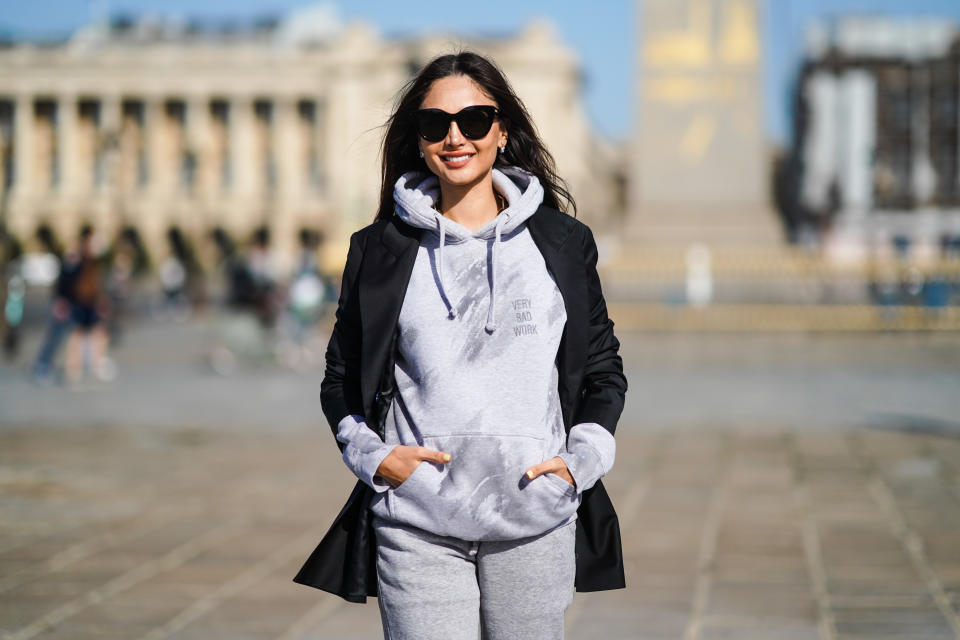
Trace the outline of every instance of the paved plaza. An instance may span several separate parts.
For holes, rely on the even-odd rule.
[[[568,637],[661,640],[899,638],[914,640],[960,638],[960,336],[735,336],[627,334],[621,335],[631,388],[618,436],[617,465],[605,481],[620,515],[629,588],[600,594],[578,594],[568,612]],[[226,379],[204,371],[193,357],[209,340],[194,326],[150,324],[130,332],[117,352],[118,380],[69,388],[33,386],[24,376],[24,359],[0,369],[0,638],[111,639],[380,638],[376,600],[358,606],[291,581],[325,530],[353,484],[319,415],[319,369],[301,375],[275,368],[242,369]]]

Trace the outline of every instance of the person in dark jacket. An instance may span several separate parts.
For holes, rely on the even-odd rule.
[[[575,592],[624,587],[617,517],[599,479],[613,467],[616,427],[628,387],[596,271],[597,251],[590,228],[560,210],[564,204],[576,209],[519,99],[494,64],[476,53],[465,52],[436,58],[405,88],[384,139],[381,202],[375,222],[352,235],[321,394],[324,412],[358,484],[339,517],[294,580],[358,601],[377,594],[386,638],[473,638],[479,625],[485,639],[563,637],[563,614]]]

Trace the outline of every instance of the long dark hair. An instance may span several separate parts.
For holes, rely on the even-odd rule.
[[[563,179],[558,176],[553,158],[539,137],[524,104],[517,96],[499,68],[489,59],[469,51],[435,57],[402,90],[395,110],[385,123],[386,131],[382,146],[380,203],[375,220],[390,219],[394,209],[393,191],[395,182],[405,173],[414,170],[429,172],[426,162],[420,157],[414,116],[434,81],[453,75],[465,75],[472,79],[496,102],[501,118],[509,134],[504,152],[497,157],[493,167],[516,166],[536,176],[544,189],[543,204],[559,210],[572,210],[576,216],[576,204]]]

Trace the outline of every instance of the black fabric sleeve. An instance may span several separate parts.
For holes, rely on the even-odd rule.
[[[613,434],[623,409],[627,385],[619,350],[620,344],[613,331],[614,323],[608,316],[597,268],[598,254],[596,243],[591,230],[585,225],[581,225],[581,245],[586,269],[588,322],[587,356],[580,398],[573,416],[573,424],[592,422],[599,424]]]
[[[351,235],[334,325],[326,351],[325,375],[321,383],[321,406],[335,439],[339,421],[349,414],[363,415],[360,368],[362,334],[357,296],[357,276],[362,260],[367,234],[359,230]],[[343,450],[343,443],[337,442],[339,449]]]

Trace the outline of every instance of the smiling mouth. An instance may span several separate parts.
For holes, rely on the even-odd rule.
[[[476,154],[472,153],[459,153],[457,154],[442,154],[439,156],[443,163],[452,167],[459,167],[464,165]]]

